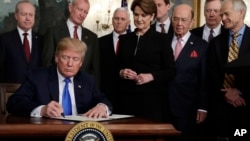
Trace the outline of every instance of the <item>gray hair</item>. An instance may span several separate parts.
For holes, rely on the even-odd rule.
[[[125,11],[127,13],[128,19],[130,19],[130,15],[129,10],[125,7],[118,7],[118,9],[117,7],[113,13],[113,18],[115,14],[117,11]]]
[[[243,19],[245,19],[247,8],[247,7],[244,1],[242,0],[225,0],[224,3],[228,1],[230,1],[232,3],[233,7],[232,6],[233,10],[239,11],[242,10],[244,12]]]

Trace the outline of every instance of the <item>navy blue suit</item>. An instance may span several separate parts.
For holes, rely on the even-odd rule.
[[[40,66],[41,62],[40,54],[41,52],[42,41],[41,36],[34,32],[32,32],[32,44],[30,60],[28,63],[26,59],[22,43],[22,42],[17,29],[16,28],[15,30],[2,34],[0,38],[0,74],[0,81],[2,82],[15,83],[21,83],[25,78],[25,76],[29,70]]]
[[[170,82],[168,89],[169,91],[169,104],[170,109],[171,121],[175,127],[179,130],[183,132],[183,136],[187,139],[191,137],[193,138],[195,133],[194,133],[196,126],[196,118],[197,110],[200,109],[207,110],[207,102],[206,83],[206,72],[205,74],[206,66],[206,53],[208,44],[207,42],[192,34],[191,34],[189,38],[176,61],[176,74],[174,80]],[[171,45],[168,46],[171,47]]]
[[[48,104],[51,100],[59,101],[59,88],[57,71],[56,66],[52,66],[48,68],[35,69],[27,75],[27,79],[22,85],[8,100],[7,105],[7,109],[9,113],[26,116],[30,115],[31,111],[38,106]],[[78,114],[82,114],[86,112],[97,104],[99,103],[103,103],[107,105],[112,112],[112,108],[110,103],[105,97],[99,90],[96,85],[95,80],[92,76],[84,72],[80,71],[74,77],[74,88],[76,104]]]

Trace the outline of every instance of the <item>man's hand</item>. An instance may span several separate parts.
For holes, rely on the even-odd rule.
[[[224,96],[226,101],[230,104],[231,104],[235,107],[239,107],[246,106],[245,100],[240,96],[240,94],[239,90],[238,90],[234,88],[228,88],[224,89],[221,89],[221,91],[225,92],[225,96]]]
[[[61,115],[62,112],[63,114],[63,109],[61,105],[57,102],[56,101],[52,101],[49,103],[43,107],[42,106],[41,112],[41,116],[46,117],[60,117]]]
[[[207,112],[199,111],[197,111],[197,119],[196,120],[197,124],[204,122],[207,116]]]
[[[98,104],[94,107],[82,115],[89,117],[90,118],[106,118],[108,117],[106,109],[106,105],[101,103]]]

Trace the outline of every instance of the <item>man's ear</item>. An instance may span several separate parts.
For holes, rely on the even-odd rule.
[[[55,62],[58,63],[58,57],[59,56],[55,55]]]

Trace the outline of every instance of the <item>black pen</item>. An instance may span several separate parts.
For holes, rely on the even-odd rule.
[[[64,113],[61,113],[61,116],[65,118],[65,117]]]

